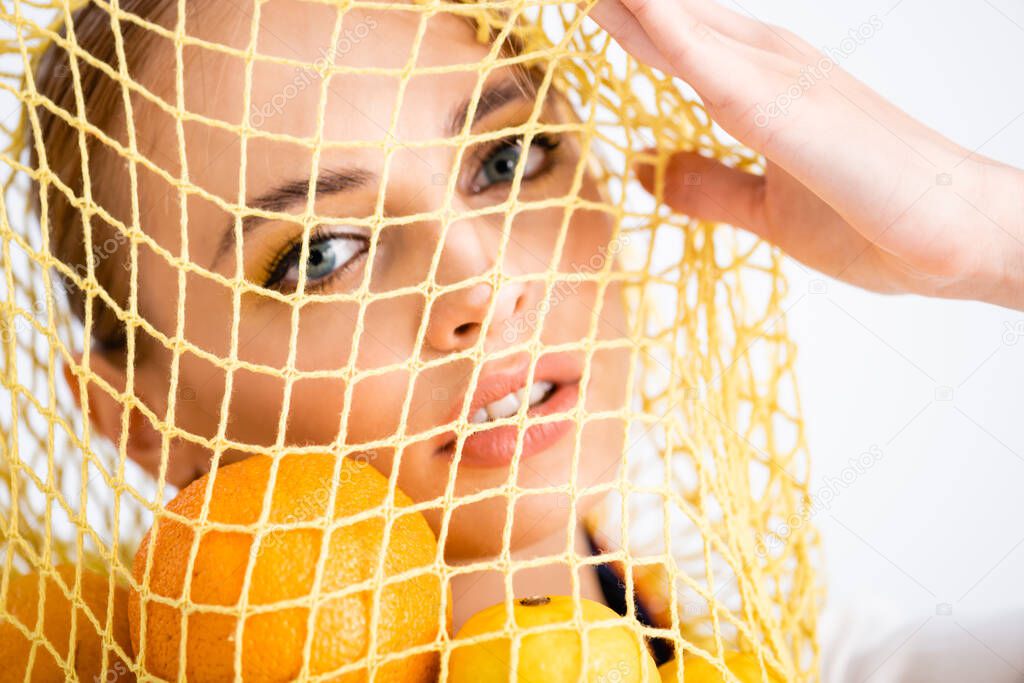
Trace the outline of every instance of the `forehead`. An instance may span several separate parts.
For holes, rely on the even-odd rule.
[[[176,60],[172,43],[150,51],[138,77],[172,108],[184,102],[181,145],[177,120],[159,107],[147,105],[134,111],[140,150],[174,178],[182,174],[181,150],[187,163],[188,184],[199,189],[191,194],[189,230],[195,249],[216,245],[219,234],[202,226],[227,222],[227,216],[200,196],[207,193],[233,204],[244,193],[246,202],[289,180],[301,182],[323,170],[358,168],[388,180],[385,196],[404,203],[402,191],[418,196],[452,165],[453,144],[415,145],[410,142],[448,138],[452,113],[484,82],[489,86],[513,78],[509,66],[488,72],[480,68],[492,47],[477,41],[475,27],[464,18],[446,13],[423,14],[407,3],[388,3],[376,8],[342,11],[332,4],[281,0],[268,0],[254,18],[251,5],[242,10],[234,3],[210,3],[186,18],[186,33],[205,42],[182,49],[183,78],[176,84]],[[165,178],[145,175],[140,185],[148,229],[173,248],[180,227],[174,219],[158,220],[174,210],[171,191]],[[243,121],[258,132],[248,137],[241,134]],[[259,58],[246,60],[250,45]]]
[[[229,2],[210,12],[210,21],[196,21],[197,36],[215,47],[193,47],[184,51],[184,99],[188,112],[237,126],[245,117],[253,128],[264,132],[304,138],[319,136],[328,141],[378,141],[393,137],[406,140],[440,137],[450,107],[470,93],[478,81],[489,76],[478,68],[491,48],[478,41],[469,20],[451,13],[424,13],[412,2],[383,3],[380,8],[345,9],[339,5],[293,0],[272,0],[261,7],[258,18]],[[253,43],[257,56],[247,68],[244,52]],[[218,49],[221,44],[236,54]]]

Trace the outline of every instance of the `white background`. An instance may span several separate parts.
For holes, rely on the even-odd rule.
[[[834,503],[814,517],[824,537],[827,580],[832,601],[844,609],[890,609],[871,626],[878,633],[900,622],[904,626],[888,639],[891,652],[924,647],[935,633],[955,634],[966,656],[1012,680],[1024,680],[1024,641],[1011,646],[989,633],[1013,626],[1005,610],[1024,606],[1024,314],[983,304],[871,295],[830,280],[794,267],[790,323],[799,346],[799,373],[809,440],[815,466],[812,489],[839,491]],[[877,15],[883,26],[840,65],[914,116],[964,146],[1024,169],[1024,0],[741,0],[722,3],[795,32],[817,47],[838,49],[849,32]],[[837,484],[850,460],[875,445],[882,449],[879,461],[847,484]],[[884,645],[876,666],[865,669],[872,681],[885,679],[899,656],[886,663]],[[972,626],[986,614],[990,629]],[[978,672],[971,680],[996,680]]]

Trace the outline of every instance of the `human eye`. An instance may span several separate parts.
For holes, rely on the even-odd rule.
[[[306,268],[305,292],[314,292],[324,288],[333,280],[351,268],[369,249],[369,239],[363,235],[341,230],[332,232],[322,231],[318,226],[310,236]],[[295,290],[298,284],[302,244],[301,239],[289,246],[273,261],[263,286],[267,288],[290,292]]]
[[[471,183],[472,192],[482,192],[497,184],[511,183],[514,178],[516,167],[523,153],[524,139],[522,134],[497,141],[480,156],[479,167]],[[539,176],[550,168],[552,152],[558,145],[560,139],[543,133],[534,136],[526,152],[527,156],[523,171],[523,180],[528,180]]]

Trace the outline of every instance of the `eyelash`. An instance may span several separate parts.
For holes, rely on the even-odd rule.
[[[331,232],[319,225],[311,231],[309,239],[309,250],[322,243],[333,239],[344,238],[363,241],[365,246],[362,251],[324,278],[312,283],[307,276],[304,292],[308,294],[319,292],[348,271],[354,262],[368,251],[369,245],[368,241],[365,237],[348,232],[340,231]],[[265,270],[267,274],[264,280],[263,288],[274,289],[283,278],[290,266],[287,262],[292,256],[297,261],[301,255],[302,243],[301,239],[292,243],[273,258]]]
[[[325,288],[335,280],[349,270],[353,262],[368,251],[368,241],[360,236],[342,232],[329,232],[319,225],[310,232],[309,245],[310,250],[321,243],[333,239],[344,237],[363,240],[367,244],[364,250],[326,277],[315,282],[306,281],[305,293],[315,293]],[[264,288],[273,289],[283,278],[290,264],[286,266],[287,261],[293,257],[297,260],[301,254],[302,241],[293,242],[276,255],[265,268]],[[524,136],[522,134],[495,140],[483,150],[473,155],[478,160],[472,177],[475,178],[483,170],[483,165],[499,152],[522,143]],[[560,138],[546,133],[539,133],[532,138],[531,145],[550,152],[559,146]],[[546,158],[542,167],[524,181],[528,182],[540,178],[548,172],[554,164],[552,159]],[[496,182],[482,189],[473,189],[478,193],[500,184]]]
[[[525,135],[520,134],[495,140],[482,150],[473,155],[477,162],[471,178],[475,179],[482,169],[485,163],[493,156],[499,152],[517,145],[522,145]],[[548,152],[556,151],[561,141],[560,137],[546,132],[542,132],[534,135],[530,142],[531,147],[535,146]],[[535,180],[545,175],[554,165],[554,160],[549,157],[545,161],[543,166],[531,176],[522,178],[524,182]],[[477,193],[483,192],[502,183],[494,183],[487,187],[480,189],[471,186],[472,190]]]

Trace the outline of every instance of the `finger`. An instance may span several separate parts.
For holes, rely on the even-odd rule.
[[[890,215],[879,216],[879,206],[862,198],[878,196],[881,187],[906,187],[899,168],[892,163],[891,155],[871,153],[891,145],[891,132],[831,87],[813,87],[788,95],[801,75],[798,62],[745,44],[723,35],[682,8],[678,0],[623,0],[623,5],[629,9],[662,54],[702,97],[711,116],[737,140],[760,152],[835,210],[849,225],[874,228],[864,234],[869,239],[879,239],[878,231],[893,221]],[[692,202],[707,194],[699,208],[707,217],[734,223],[706,203],[711,199],[728,200],[726,190],[684,190],[684,196]],[[762,234],[767,226],[757,220],[756,206],[737,204],[741,225],[772,241],[772,236]],[[887,241],[896,241],[897,233],[884,230]],[[790,98],[787,109],[780,106],[782,93]],[[927,165],[910,156],[915,169]],[[750,197],[741,193],[735,199],[741,202]],[[927,173],[914,173],[919,178],[927,178]],[[734,181],[726,184],[726,188],[736,188]],[[839,135],[845,144],[834,144]],[[722,172],[735,181],[734,175]]]
[[[765,126],[756,125],[755,113],[760,103],[771,102],[788,89],[800,74],[801,65],[792,59],[745,44],[720,33],[682,8],[678,0],[623,0],[623,5],[631,11],[658,50],[673,67],[671,72],[687,81],[701,96],[713,118],[728,132],[740,141],[770,157],[779,146],[792,145],[792,130],[783,130],[790,135],[778,136],[779,130],[768,131]]]
[[[795,259],[829,275],[872,290],[883,291],[885,284],[871,273],[884,271],[888,267],[868,265],[881,258],[874,244],[843,220],[832,208],[815,196],[789,198],[785,207],[785,217],[775,224],[768,220],[766,177],[748,173],[692,153],[679,152],[671,157],[666,166],[662,198],[674,210],[697,219],[730,224],[745,229],[780,248]],[[646,189],[655,193],[655,168],[647,163],[636,167],[638,177]],[[785,173],[769,165],[768,173]],[[852,264],[859,261],[864,268],[851,268]]]
[[[667,73],[672,71],[671,66],[650,40],[638,21],[622,4],[619,0],[599,0],[588,15],[610,34],[619,44],[637,60]]]
[[[697,19],[722,34],[740,42],[781,55],[800,60],[810,59],[819,54],[817,50],[794,34],[782,28],[763,21],[748,13],[744,14],[731,10],[715,0],[676,0],[676,2]]]
[[[816,74],[824,74],[831,85],[849,97],[858,100],[858,104],[879,118],[886,117],[893,121],[898,120],[912,128],[919,128],[919,123],[905,112],[877,95],[873,90],[842,69],[834,60],[787,29],[764,22],[744,9],[745,14],[729,9],[716,0],[671,0],[681,6],[694,17],[723,35],[746,44],[793,59],[802,66],[810,68],[817,67]],[[871,28],[876,31],[880,28],[873,24]]]
[[[762,237],[767,237],[764,199],[765,177],[726,166],[717,161],[689,152],[679,152],[670,157],[665,167],[662,200],[675,211],[703,220],[726,223],[747,229]],[[648,163],[640,163],[635,168],[640,183],[652,194],[656,194],[657,175],[655,166]]]

